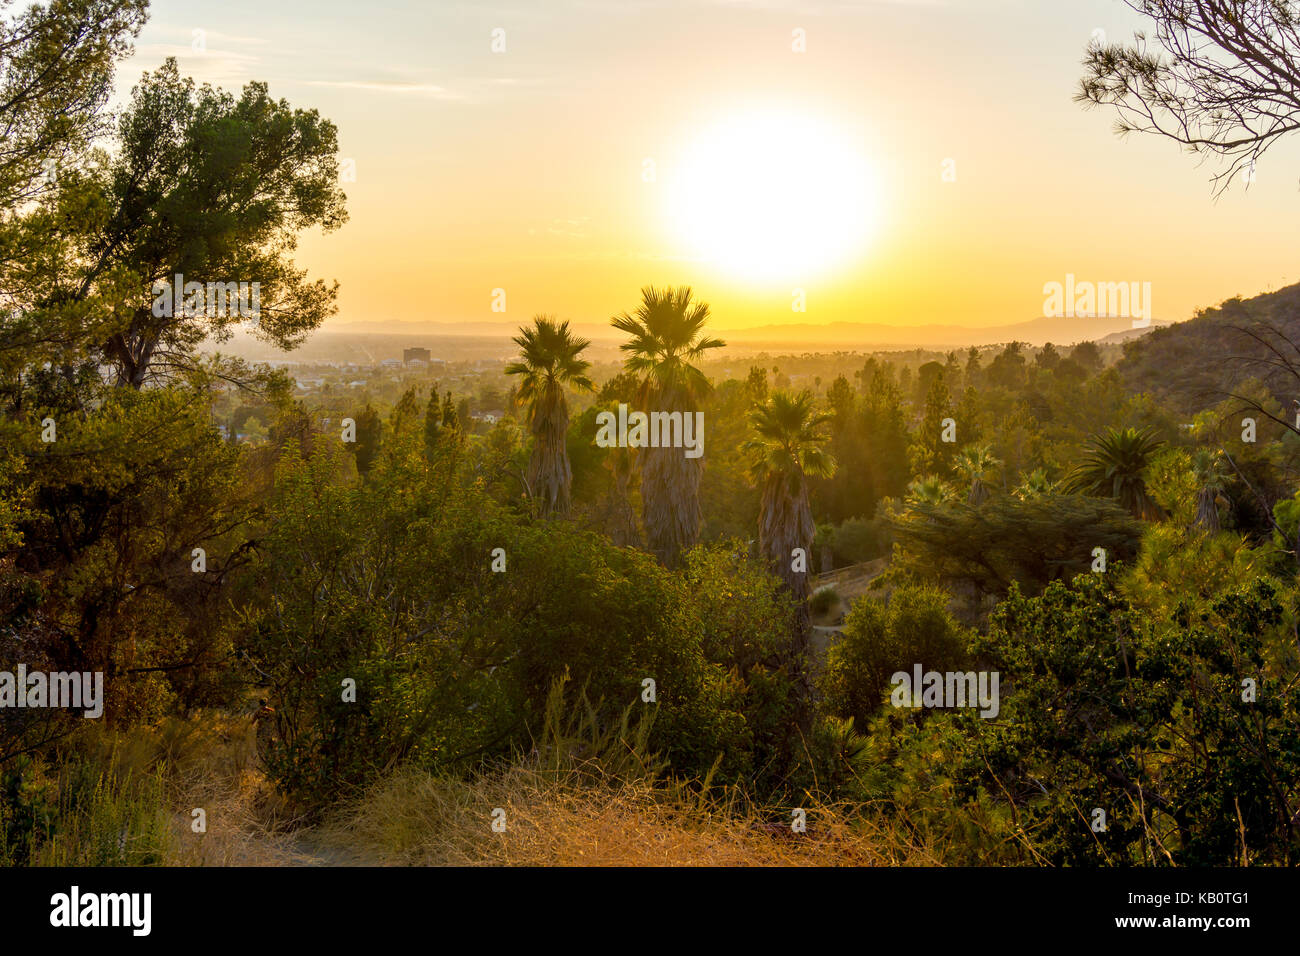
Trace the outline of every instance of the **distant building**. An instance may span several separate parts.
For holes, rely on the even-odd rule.
[[[403,364],[409,365],[413,362],[419,362],[427,366],[431,358],[431,351],[426,348],[406,348],[403,352]]]

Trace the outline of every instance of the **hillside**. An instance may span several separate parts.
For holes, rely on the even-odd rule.
[[[1117,367],[1127,389],[1152,392],[1187,413],[1217,403],[1249,377],[1261,378],[1287,407],[1300,392],[1300,383],[1279,359],[1300,363],[1300,284],[1243,300],[1238,296],[1199,313],[1194,319],[1158,329],[1124,345],[1124,356]]]

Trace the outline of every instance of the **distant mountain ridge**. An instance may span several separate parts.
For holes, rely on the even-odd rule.
[[[808,347],[866,349],[895,347],[952,348],[995,345],[1015,341],[1038,347],[1048,342],[1067,346],[1082,341],[1107,339],[1118,342],[1168,324],[1154,320],[1149,327],[1135,328],[1129,318],[1099,316],[1041,317],[1025,322],[985,327],[969,327],[947,324],[930,324],[911,327],[876,323],[837,322],[826,324],[794,323],[734,329],[721,322],[710,327],[713,333],[736,345],[803,345]],[[469,336],[514,335],[518,324],[504,321],[478,321],[462,323],[386,321],[330,323],[320,334],[392,334],[446,336]],[[607,324],[573,322],[575,332],[596,341],[621,339],[621,335]]]
[[[1049,342],[1059,345],[1072,345],[1082,341],[1098,341],[1105,337],[1139,335],[1169,323],[1153,322],[1147,327],[1134,328],[1131,319],[1116,317],[1041,317],[1024,322],[984,327],[931,324],[912,327],[886,325],[882,323],[832,323],[825,325],[788,324],[735,330],[718,328],[718,334],[738,342],[765,341],[806,341],[810,344],[881,345],[928,347],[959,347],[995,345],[1016,341],[1037,347]]]

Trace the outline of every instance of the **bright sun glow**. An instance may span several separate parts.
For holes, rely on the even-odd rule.
[[[673,232],[689,246],[691,254],[739,278],[749,280],[800,281],[839,266],[861,252],[879,224],[876,172],[848,139],[817,120],[794,113],[753,112],[717,124],[689,146],[668,187],[668,211]]]

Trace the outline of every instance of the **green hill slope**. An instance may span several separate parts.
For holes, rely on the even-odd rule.
[[[1128,390],[1153,392],[1189,413],[1216,403],[1238,389],[1243,380],[1254,377],[1264,381],[1286,408],[1300,395],[1300,378],[1285,367],[1288,362],[1300,368],[1300,284],[1248,299],[1234,298],[1199,313],[1194,319],[1156,330],[1124,346],[1124,355],[1117,367]]]

